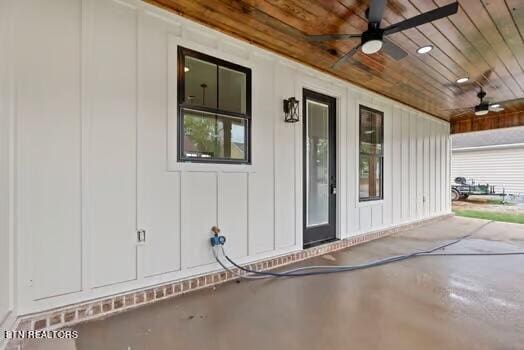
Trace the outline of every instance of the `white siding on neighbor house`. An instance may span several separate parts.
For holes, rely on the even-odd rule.
[[[211,225],[218,225],[228,237],[227,249],[242,263],[302,249],[302,123],[288,124],[283,122],[282,99],[294,96],[301,100],[304,87],[337,98],[337,235],[341,238],[449,212],[449,124],[385,98],[136,0],[46,0],[4,0],[12,6],[11,20],[14,26],[13,50],[5,51],[15,63],[16,103],[11,114],[16,119],[17,175],[16,187],[18,280],[17,289],[19,313],[23,314],[178,279],[218,269],[208,246]],[[177,163],[177,49],[179,45],[252,68],[252,165]],[[385,119],[384,199],[376,202],[358,203],[358,112],[359,104],[383,111]],[[146,243],[136,243],[136,229],[146,229]]]
[[[469,180],[474,179],[476,183],[488,183],[496,186],[495,191],[500,192],[504,189],[506,193],[515,194],[524,194],[524,144],[517,146],[509,146],[485,147],[476,149],[452,150],[452,180],[456,177],[464,177]]]

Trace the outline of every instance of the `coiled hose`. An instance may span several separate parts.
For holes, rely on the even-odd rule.
[[[422,250],[406,254],[399,255],[373,260],[365,263],[350,265],[340,265],[336,266],[330,265],[310,266],[297,268],[280,272],[260,271],[251,270],[238,264],[231,259],[226,253],[223,245],[218,245],[213,247],[213,253],[217,262],[227,271],[239,277],[246,279],[260,279],[280,277],[294,277],[318,275],[352,271],[370,268],[408,259],[415,257],[428,256],[501,256],[524,255],[524,251],[510,252],[454,253],[434,253],[437,251],[448,247],[458,243],[468,238],[476,233],[494,221],[489,221],[465,235],[456,239],[429,249]],[[226,266],[220,259],[217,249],[219,249],[226,260],[235,267],[245,272],[245,275]]]

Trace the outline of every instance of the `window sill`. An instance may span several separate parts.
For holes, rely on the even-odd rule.
[[[179,159],[178,158],[177,163],[182,164],[200,164],[221,165],[227,164],[232,165],[251,165],[250,161],[229,160],[221,159],[207,160],[203,160],[203,158],[185,158],[183,159]]]
[[[358,200],[356,207],[368,207],[381,205],[384,203],[384,199],[377,200],[361,201]]]
[[[243,164],[235,163],[218,163],[196,162],[173,162],[167,169],[168,172],[193,171],[200,172],[198,171],[221,172],[247,172],[251,173],[254,172],[254,167],[252,164],[242,163]]]

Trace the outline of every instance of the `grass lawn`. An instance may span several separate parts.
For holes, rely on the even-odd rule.
[[[467,210],[453,210],[456,216],[461,216],[466,217],[483,219],[497,221],[524,224],[524,215],[505,213],[501,213],[485,211]]]

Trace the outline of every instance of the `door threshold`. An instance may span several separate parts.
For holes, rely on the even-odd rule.
[[[303,249],[307,249],[321,245],[326,244],[339,240],[339,238],[332,238],[330,239],[324,240],[312,242],[308,243],[303,245]]]

